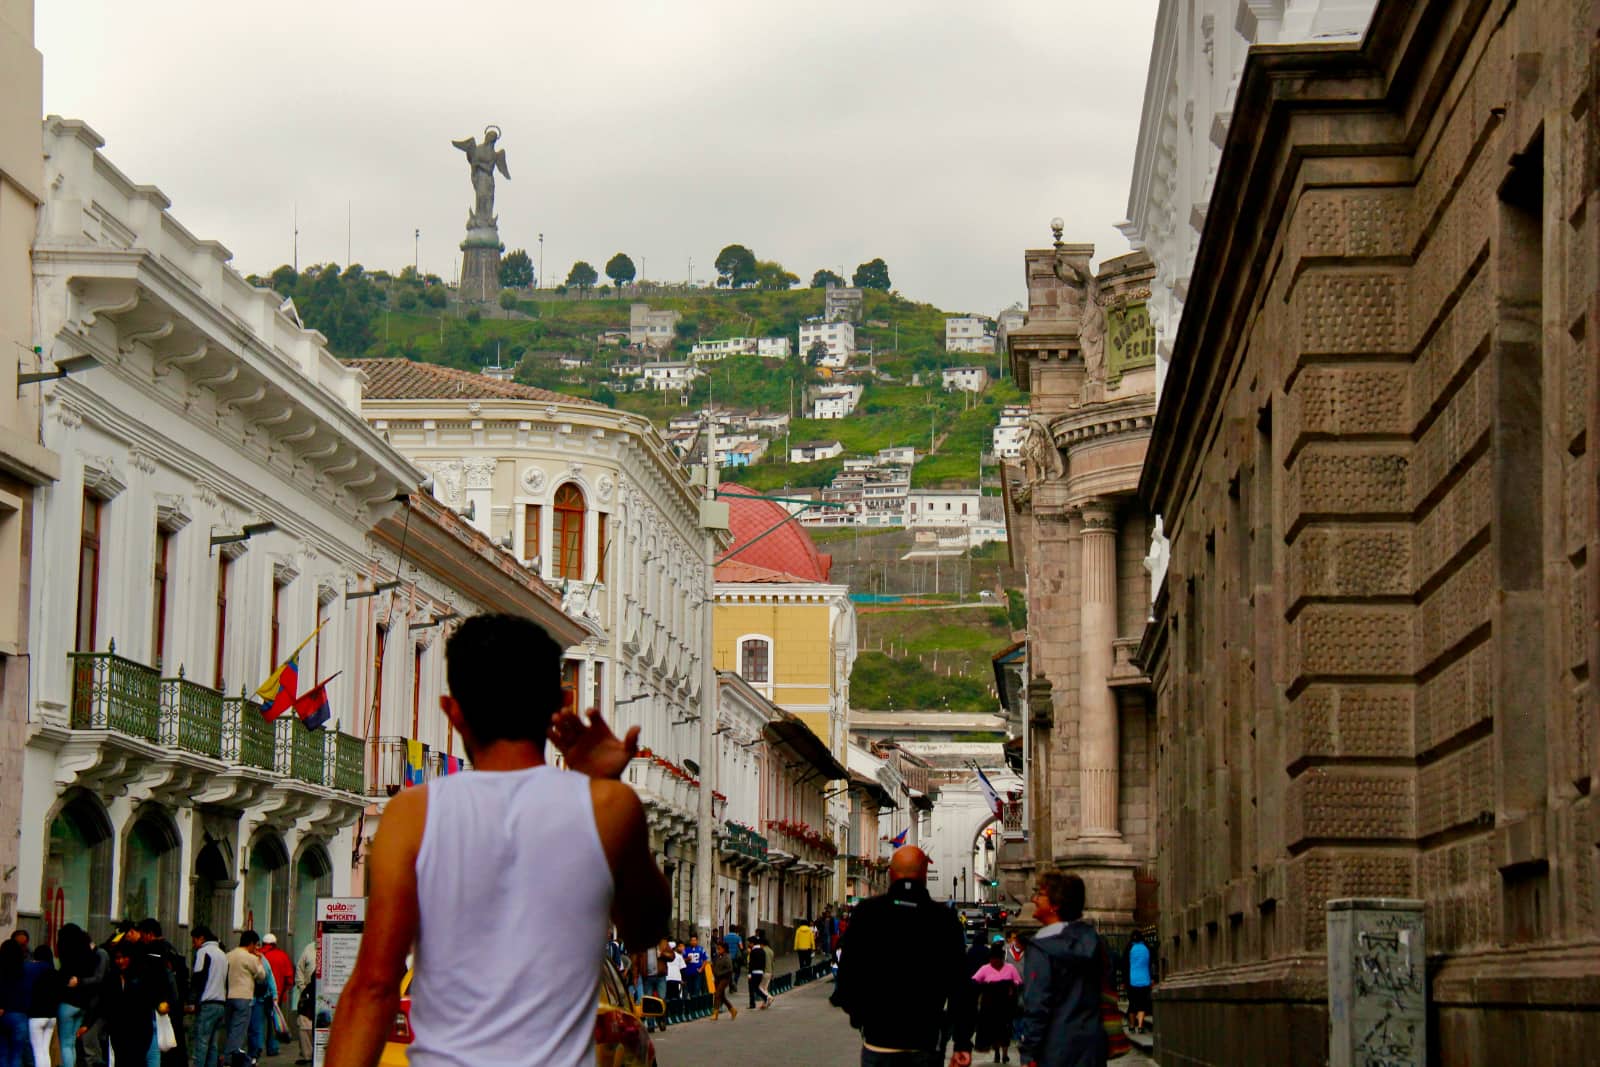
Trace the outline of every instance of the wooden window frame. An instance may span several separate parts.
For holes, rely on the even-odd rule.
[[[168,597],[170,576],[170,556],[173,531],[157,526],[155,533],[154,557],[152,571],[152,593],[153,665],[161,669],[166,653]]]
[[[558,487],[553,497],[554,517],[552,547],[555,554],[554,566],[551,572],[554,577],[582,581],[584,576],[584,537],[587,512],[586,499],[582,489],[577,483],[568,481]],[[562,497],[570,491],[576,498],[576,504],[572,503],[572,496]]]
[[[101,541],[104,501],[90,492],[84,492],[82,505],[83,510],[80,520],[80,543],[78,565],[78,595],[75,625],[75,651],[97,651],[98,607],[101,561]]]

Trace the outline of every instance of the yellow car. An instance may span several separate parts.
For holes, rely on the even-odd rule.
[[[660,1018],[666,1015],[666,1004],[661,998],[646,996],[636,1005],[627,986],[607,960],[601,959],[600,964],[595,1029],[596,1067],[657,1067],[653,1044],[641,1021],[646,1018]],[[401,984],[401,1000],[391,1033],[379,1061],[380,1067],[408,1067],[407,1049],[413,1038],[410,1022],[411,1000],[408,994],[414,972],[408,971]]]

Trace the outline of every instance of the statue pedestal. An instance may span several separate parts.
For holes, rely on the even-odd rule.
[[[468,303],[490,303],[497,300],[500,292],[499,270],[503,247],[496,236],[480,236],[470,232],[468,238],[460,245],[463,256],[458,292],[459,299]]]

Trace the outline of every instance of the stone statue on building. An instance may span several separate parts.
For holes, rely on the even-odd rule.
[[[497,126],[486,126],[481,143],[468,138],[451,142],[467,156],[475,202],[468,219],[466,236],[460,247],[464,253],[458,291],[461,300],[471,302],[486,302],[498,298],[500,292],[499,271],[501,253],[505,250],[499,238],[494,205],[496,169],[509,180],[505,151],[496,146],[501,132]]]
[[[1065,474],[1064,464],[1051,432],[1045,421],[1038,416],[1030,416],[1026,423],[1027,430],[1021,449],[1027,472],[1027,482],[1029,489],[1041,482],[1058,479]]]
[[[1164,582],[1170,559],[1170,540],[1165,536],[1163,517],[1158,515],[1154,519],[1154,523],[1151,535],[1151,546],[1142,563],[1150,576],[1150,598],[1153,603]]]
[[[1086,381],[1103,383],[1106,378],[1106,319],[1105,310],[1099,298],[1098,285],[1092,275],[1088,275],[1079,324],[1079,336],[1080,350],[1084,361]]]
[[[491,125],[485,129],[481,144],[470,137],[452,142],[453,146],[464,152],[468,160],[474,195],[474,207],[469,219],[469,230],[481,227],[493,227],[497,224],[494,212],[495,173],[496,168],[509,180],[505,150],[495,147],[501,132],[498,127]]]

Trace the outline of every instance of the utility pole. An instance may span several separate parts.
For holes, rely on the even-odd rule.
[[[536,280],[536,288],[547,288],[544,273],[544,235],[541,231],[538,235],[539,251],[539,274]]]
[[[699,719],[700,790],[698,795],[694,908],[697,928],[702,944],[710,945],[712,935],[716,858],[713,792],[717,786],[716,731],[719,703],[719,691],[714,652],[714,625],[715,567],[719,532],[729,529],[728,505],[717,500],[718,473],[715,460],[716,425],[709,416],[706,421],[705,494],[700,503],[700,524],[702,528],[704,573],[702,600],[702,682]]]
[[[420,258],[419,254],[420,244],[420,227],[414,231],[414,261],[413,265],[414,271],[419,277],[420,282]]]
[[[293,249],[292,256],[295,273],[298,274],[298,209],[297,202],[294,206],[293,237]]]
[[[347,200],[347,253],[345,266],[348,269],[352,261],[353,206],[353,202]]]

